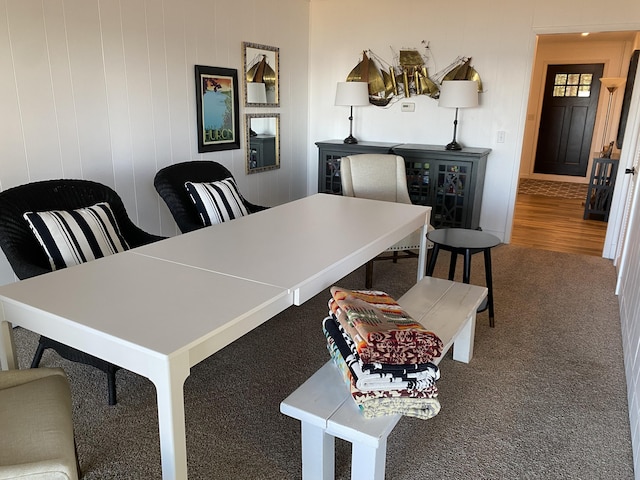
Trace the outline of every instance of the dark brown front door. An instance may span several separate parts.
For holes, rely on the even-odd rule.
[[[589,159],[600,88],[599,78],[603,75],[603,64],[572,64],[568,65],[548,65],[534,169],[535,173],[581,176],[585,176]]]

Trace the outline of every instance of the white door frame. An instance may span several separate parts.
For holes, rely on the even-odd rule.
[[[615,260],[614,264],[618,265],[623,246],[632,193],[630,189],[633,179],[631,175],[625,174],[625,170],[637,166],[637,158],[640,147],[640,78],[638,74],[640,67],[640,63],[636,72],[636,79],[631,98],[628,119],[625,131],[623,144],[620,156],[619,165],[609,218],[603,251],[603,257]]]

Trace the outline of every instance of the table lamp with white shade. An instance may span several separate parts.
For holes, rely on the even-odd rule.
[[[455,115],[453,137],[453,141],[444,147],[448,150],[461,150],[462,146],[456,141],[457,126],[458,120],[458,109],[463,108],[476,107],[478,104],[478,83],[473,80],[450,80],[443,81],[440,87],[439,106],[447,108],[456,108]]]
[[[369,99],[368,84],[365,82],[339,82],[336,89],[335,106],[350,106],[350,114],[349,118],[350,124],[350,133],[348,137],[344,139],[344,143],[349,144],[357,144],[358,142],[352,133],[353,111],[353,106],[364,106],[369,105]]]
[[[257,82],[246,82],[247,103],[252,104],[262,104],[267,103],[266,88],[265,83]]]

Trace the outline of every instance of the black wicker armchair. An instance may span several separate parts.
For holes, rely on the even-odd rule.
[[[154,179],[154,185],[159,195],[164,201],[182,233],[203,228],[203,223],[185,187],[185,182],[213,182],[220,181],[233,176],[227,168],[217,162],[209,161],[189,161],[168,166],[158,171]],[[254,213],[269,208],[250,203],[243,197],[243,202],[249,213]]]
[[[36,212],[56,210],[73,210],[91,206],[100,202],[107,202],[112,210],[121,234],[131,248],[154,242],[163,238],[146,232],[137,227],[128,216],[122,200],[115,191],[104,185],[95,182],[84,180],[61,179],[36,182],[10,188],[0,193],[0,245],[16,276],[21,280],[52,271],[51,262],[23,216],[24,212]],[[69,360],[94,366],[107,373],[109,404],[113,405],[117,402],[115,380],[115,374],[119,367],[103,360],[48,338],[41,336],[31,365],[32,369],[38,366],[45,349],[52,348],[60,355]]]

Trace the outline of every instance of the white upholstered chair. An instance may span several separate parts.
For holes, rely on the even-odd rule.
[[[29,369],[0,371],[0,479],[44,479],[77,480],[79,476],[79,468],[75,449],[72,416],[72,405],[69,383],[63,370],[59,368],[33,368]]]
[[[407,186],[405,162],[401,156],[390,154],[359,154],[342,158],[340,162],[340,169],[342,192],[343,196],[347,196],[402,203],[411,204]],[[366,268],[366,277],[365,284],[366,288],[371,288],[373,281],[373,261],[378,260],[396,260],[402,257],[417,257],[421,239],[421,230],[418,230],[385,251],[394,253],[391,255],[383,254],[368,262]],[[425,273],[426,265],[418,265],[419,272],[418,279]],[[431,249],[434,245],[427,241],[427,248]],[[433,227],[429,226],[429,230],[433,230]]]

